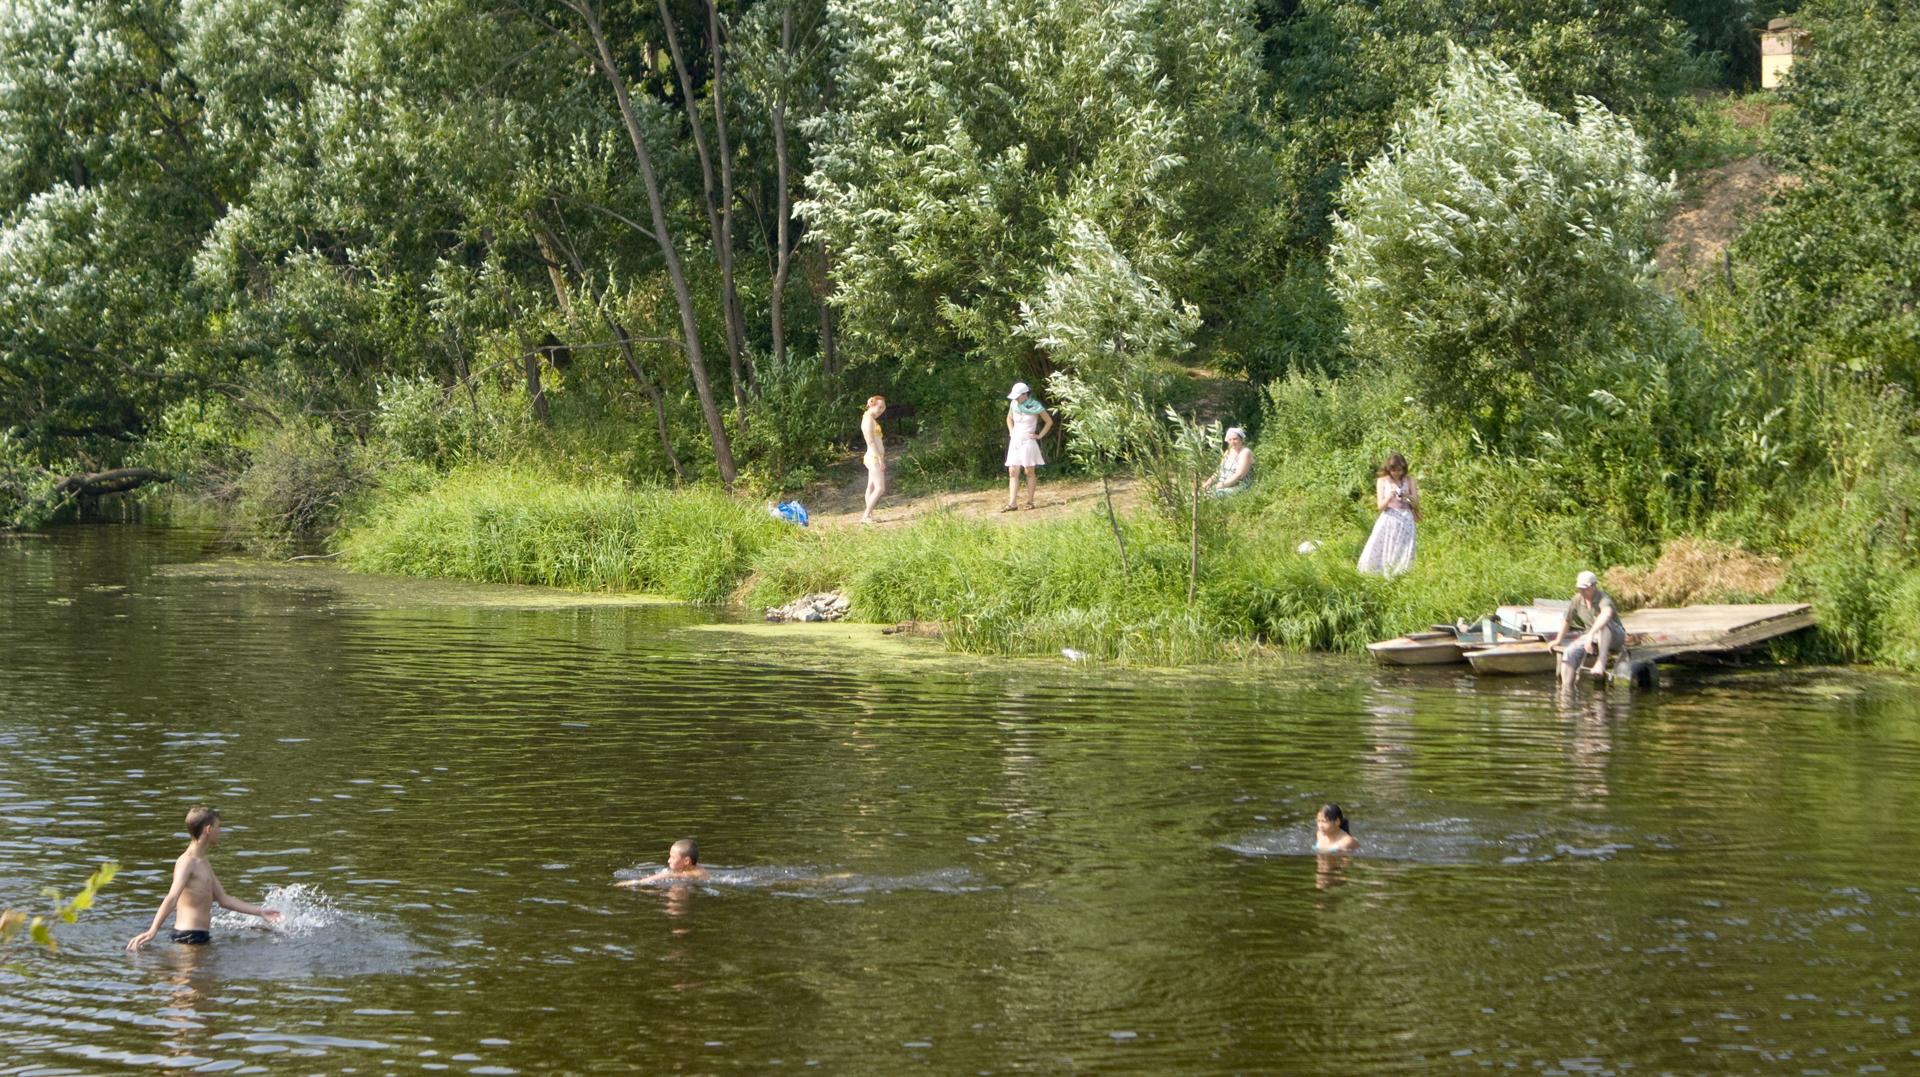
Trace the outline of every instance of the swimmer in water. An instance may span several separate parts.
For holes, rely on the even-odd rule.
[[[1342,853],[1355,851],[1358,845],[1357,840],[1351,835],[1347,819],[1338,804],[1328,803],[1321,808],[1316,818],[1315,853]]]
[[[624,880],[615,885],[622,887],[639,887],[663,885],[685,881],[700,881],[708,878],[708,872],[698,865],[698,844],[691,838],[685,838],[673,843],[669,851],[666,869],[638,879]]]
[[[211,941],[210,928],[212,906],[216,905],[277,924],[282,919],[282,913],[251,904],[226,894],[207,859],[221,833],[219,812],[211,807],[195,805],[186,815],[186,826],[191,840],[188,847],[176,860],[170,889],[147,930],[129,940],[127,950],[136,950],[152,940],[170,912],[176,913],[171,941],[185,945],[204,945]]]

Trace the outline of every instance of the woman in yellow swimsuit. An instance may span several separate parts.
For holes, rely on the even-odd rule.
[[[861,422],[861,429],[866,446],[863,462],[869,475],[865,493],[865,510],[860,522],[864,524],[873,524],[872,513],[875,505],[886,490],[886,465],[884,435],[878,419],[886,411],[887,403],[882,395],[869,396]]]

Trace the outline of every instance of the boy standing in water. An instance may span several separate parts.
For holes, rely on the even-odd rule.
[[[623,880],[615,885],[623,887],[634,887],[658,885],[673,882],[706,880],[709,873],[698,865],[698,845],[691,837],[674,842],[670,848],[666,869],[639,879]]]
[[[179,944],[202,945],[210,942],[210,922],[214,904],[248,915],[259,917],[271,924],[281,921],[282,913],[245,902],[224,893],[207,857],[217,843],[220,833],[220,814],[209,806],[194,806],[186,815],[186,825],[191,842],[175,862],[171,887],[147,930],[129,940],[127,950],[136,950],[154,938],[170,911],[176,913],[172,941]]]

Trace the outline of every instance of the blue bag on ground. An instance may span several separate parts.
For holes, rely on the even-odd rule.
[[[770,514],[801,527],[808,526],[810,516],[805,507],[797,501],[790,500],[769,507]]]

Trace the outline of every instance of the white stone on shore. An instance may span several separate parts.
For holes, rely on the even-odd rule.
[[[766,608],[766,620],[770,622],[797,622],[806,623],[838,621],[846,616],[850,608],[850,602],[846,597],[835,592],[824,592],[805,595],[783,606]]]

